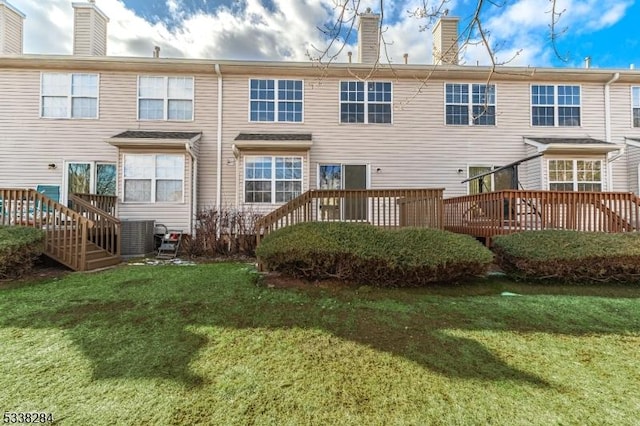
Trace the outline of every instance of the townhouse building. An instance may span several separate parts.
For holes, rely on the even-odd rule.
[[[360,16],[358,61],[323,66],[313,62],[235,61],[212,58],[198,59],[112,57],[106,55],[108,18],[93,2],[74,3],[74,46],[72,55],[38,55],[22,53],[23,14],[4,0],[0,0],[0,188],[59,187],[59,201],[67,204],[70,193],[91,193],[117,196],[117,216],[123,219],[151,219],[191,233],[196,210],[224,206],[269,212],[312,188],[337,189],[444,188],[445,197],[510,188],[574,191],[639,191],[640,154],[640,72],[633,69],[557,68],[458,65],[458,18],[444,16],[434,28],[433,64],[385,64],[379,62],[379,15],[368,12]]]

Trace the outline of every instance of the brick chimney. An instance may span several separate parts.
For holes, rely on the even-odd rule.
[[[0,54],[23,54],[23,22],[25,18],[24,14],[4,0],[0,0]]]
[[[95,0],[90,0],[86,3],[73,3],[74,13],[74,28],[73,55],[92,56],[106,56],[107,48],[107,24],[109,21],[108,17],[95,5]]]
[[[366,11],[359,16],[358,35],[358,63],[373,64],[378,62],[380,50],[380,14],[372,13],[371,9],[367,7]]]
[[[458,27],[459,17],[442,16],[434,27],[432,32],[433,36],[433,64],[438,65],[444,64],[455,65],[459,63]]]

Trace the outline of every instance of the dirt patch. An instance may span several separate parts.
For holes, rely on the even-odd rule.
[[[43,257],[36,262],[32,270],[26,275],[19,279],[4,279],[0,280],[0,289],[6,289],[20,287],[26,285],[30,285],[39,283],[43,281],[49,281],[53,279],[59,279],[67,275],[72,272],[71,270],[43,256]]]
[[[269,272],[262,275],[263,284],[267,287],[272,288],[302,288],[307,289],[311,288],[330,289],[342,289],[347,288],[356,289],[360,286],[354,283],[350,283],[338,280],[331,280],[311,281],[293,277],[276,272]]]

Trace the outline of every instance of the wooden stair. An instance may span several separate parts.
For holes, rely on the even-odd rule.
[[[70,209],[32,189],[0,189],[0,225],[31,227],[43,230],[45,234],[43,254],[76,271],[89,271],[116,265],[121,263],[120,248],[121,244],[120,221],[109,213],[97,206],[95,201],[90,198],[71,195],[69,200],[73,202],[74,209]],[[104,201],[107,196],[100,196],[100,201]],[[111,198],[115,208],[115,197]]]

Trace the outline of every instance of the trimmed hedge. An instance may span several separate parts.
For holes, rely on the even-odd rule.
[[[338,222],[328,223],[319,222],[298,224],[280,229],[267,236],[255,252],[268,269],[308,280],[339,279],[343,281],[365,283],[381,287],[422,286],[431,283],[458,281],[485,273],[493,258],[492,253],[473,238],[444,231],[420,228],[405,228],[397,230],[386,230],[365,224],[343,223]]]
[[[29,272],[32,268],[35,260],[43,252],[44,231],[32,228],[20,227],[4,227],[0,226],[0,278],[18,278]]]
[[[552,230],[545,231],[531,231],[496,237],[493,246],[498,264],[507,273],[518,278],[549,280],[556,280],[579,283],[608,282],[640,282],[640,233],[604,233]]]

